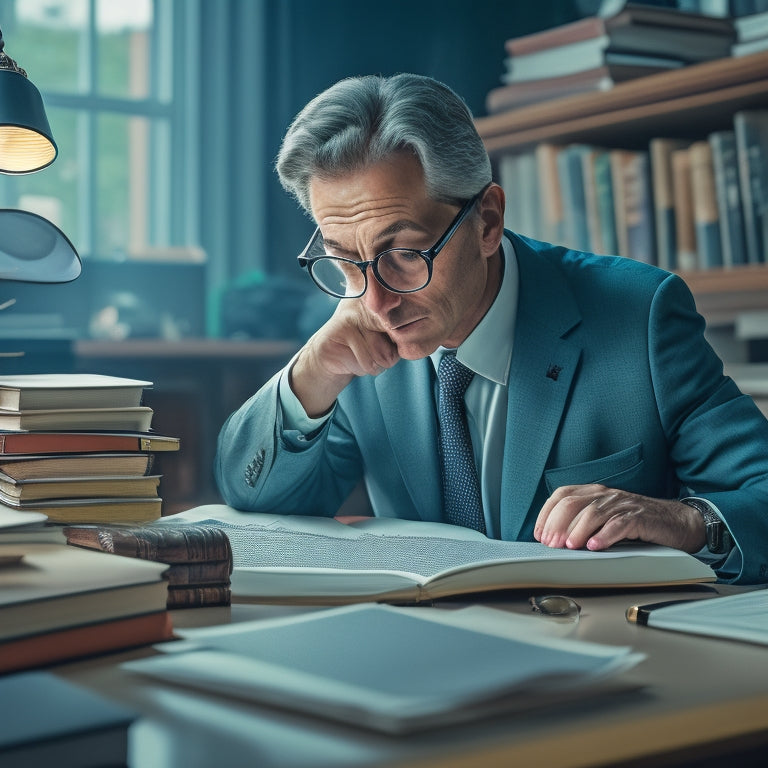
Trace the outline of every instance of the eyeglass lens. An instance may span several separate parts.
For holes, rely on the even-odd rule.
[[[408,292],[422,289],[429,281],[429,263],[418,251],[407,249],[392,249],[379,255],[373,267],[376,276],[385,287],[396,292]],[[366,286],[364,271],[357,262],[329,257],[316,259],[312,265],[312,276],[322,289],[341,297],[362,295]]]
[[[581,606],[568,596],[558,595],[546,595],[542,596],[534,596],[529,598],[529,602],[533,611],[548,617],[553,617],[562,621],[576,622],[579,618],[581,610]]]

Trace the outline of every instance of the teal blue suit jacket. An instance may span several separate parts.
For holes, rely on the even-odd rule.
[[[738,545],[718,572],[722,579],[743,582],[768,581],[768,423],[753,403],[723,372],[722,363],[703,337],[704,323],[684,282],[676,276],[630,259],[590,255],[535,241],[508,232],[518,258],[519,300],[510,378],[501,496],[501,538],[530,541],[540,507],[553,490],[561,485],[598,483],[661,499],[695,495],[710,500],[722,514]],[[215,472],[225,502],[242,510],[332,516],[362,476],[375,515],[441,521],[442,510],[431,360],[401,361],[380,376],[355,379],[341,394],[331,418],[315,435],[305,435],[283,429],[278,396],[279,373],[230,417],[220,433]]]

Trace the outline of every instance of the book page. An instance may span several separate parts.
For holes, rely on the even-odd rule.
[[[243,513],[221,505],[209,505],[166,519],[165,523],[185,522],[218,527],[226,532],[232,545],[234,568],[232,583],[236,595],[376,595],[442,579],[447,583],[441,594],[506,586],[540,584],[627,584],[660,583],[667,579],[714,580],[712,570],[680,551],[643,544],[619,546],[605,552],[553,549],[536,542],[514,542],[489,539],[479,532],[453,525],[375,517],[349,526],[327,518]],[[533,568],[533,578],[525,575]],[[615,566],[620,560],[623,570]]]

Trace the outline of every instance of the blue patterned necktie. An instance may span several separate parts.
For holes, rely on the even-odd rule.
[[[444,505],[444,515],[446,522],[486,532],[479,484],[464,403],[464,394],[474,374],[457,360],[454,351],[443,355],[438,368],[438,412],[440,449]]]

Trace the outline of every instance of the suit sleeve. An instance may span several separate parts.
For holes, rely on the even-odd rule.
[[[658,409],[670,448],[670,453],[684,495],[694,495],[710,501],[718,510],[735,539],[737,545],[725,562],[717,565],[718,576],[725,581],[744,583],[765,582],[768,578],[768,422],[748,395],[742,394],[734,382],[723,374],[721,362],[704,337],[704,320],[696,311],[693,298],[682,280],[671,275],[660,286],[653,301],[649,321],[650,363]]]
[[[337,404],[332,415],[315,432],[308,434],[284,427],[280,395],[280,381],[287,373],[287,368],[277,374],[227,419],[219,434],[214,472],[219,491],[227,504],[240,510],[281,514],[297,514],[333,516],[346,498],[360,477],[362,464],[356,444],[343,412]]]

